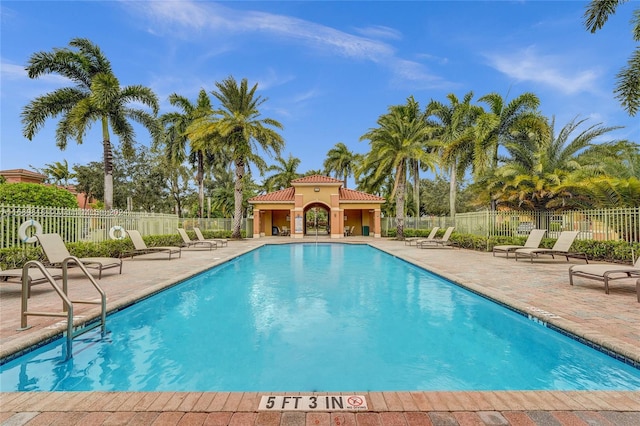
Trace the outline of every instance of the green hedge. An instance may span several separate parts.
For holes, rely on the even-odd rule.
[[[640,243],[630,243],[623,241],[606,241],[584,240],[576,240],[571,247],[572,251],[585,253],[590,260],[627,263],[632,262],[632,252],[634,261],[640,254]],[[451,236],[450,241],[457,247],[473,250],[487,252],[491,252],[496,245],[522,245],[526,242],[526,237],[516,236],[512,237],[506,236],[496,236],[486,237],[467,234],[454,233]],[[430,229],[423,230],[405,229],[405,237],[424,237],[428,236]],[[555,244],[556,239],[548,238],[544,238],[541,243],[541,247],[550,248]],[[385,236],[389,238],[395,238],[396,234],[395,229],[390,229]],[[440,229],[436,235],[441,238],[444,233],[445,229]]]
[[[33,183],[5,183],[0,185],[0,204],[23,206],[42,206],[53,207],[78,208],[78,203],[75,196],[65,189]]]
[[[584,240],[576,240],[571,247],[571,250],[575,252],[586,253],[588,259],[593,260],[628,263],[632,262],[632,250],[635,261],[640,254],[640,243],[630,243],[622,241],[606,241]],[[463,248],[481,251],[492,251],[494,246],[507,244],[522,245],[526,241],[526,237],[483,237],[466,234],[458,234],[454,232],[451,237],[451,241],[457,246]],[[541,243],[541,247],[550,248],[555,244],[556,239],[548,238],[544,238]]]

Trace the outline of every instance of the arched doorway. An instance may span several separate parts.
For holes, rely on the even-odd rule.
[[[330,208],[326,205],[322,203],[314,202],[305,207],[304,212],[304,235],[314,236],[319,235],[329,236],[331,227],[330,218]]]

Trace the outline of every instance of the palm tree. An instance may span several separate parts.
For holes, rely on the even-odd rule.
[[[271,165],[265,170],[268,172],[277,172],[277,173],[267,178],[264,184],[266,191],[270,192],[291,187],[291,181],[300,177],[301,175],[296,171],[301,162],[301,160],[295,157],[290,154],[288,159],[286,160],[280,157],[275,158],[278,164]]]
[[[25,106],[22,113],[23,135],[30,140],[43,127],[47,119],[61,115],[56,132],[56,144],[61,150],[65,150],[69,138],[75,139],[78,144],[82,144],[86,132],[96,120],[101,124],[102,134],[104,173],[104,199],[105,209],[113,209],[113,158],[110,129],[119,137],[123,152],[127,156],[133,153],[135,132],[128,119],[141,124],[149,130],[153,139],[157,140],[160,135],[160,129],[155,117],[159,109],[157,97],[151,89],[139,85],[122,87],[112,71],[110,63],[99,48],[88,39],[76,38],[70,41],[69,45],[77,50],[69,48],[55,49],[51,52],[38,52],[32,55],[26,68],[30,78],[37,78],[46,74],[58,74],[71,80],[75,85],[55,90],[38,97]],[[142,109],[130,107],[131,102],[139,103],[151,108],[152,114]]]
[[[233,218],[235,212],[234,195],[235,178],[233,170],[226,168],[216,168],[215,175],[215,182],[211,182],[208,186],[209,193],[211,194],[211,206],[215,217]],[[243,202],[242,206],[243,212],[243,216],[246,216],[250,207],[248,200],[253,197],[259,194],[260,187],[253,180],[249,172],[245,177],[243,189]]]
[[[371,179],[382,184],[389,175],[393,176],[393,188],[391,192],[391,199],[395,197],[396,205],[397,239],[404,239],[404,210],[407,175],[411,160],[416,160],[433,167],[436,161],[434,155],[425,150],[425,141],[428,137],[432,129],[428,126],[422,115],[413,116],[406,111],[414,111],[412,99],[408,99],[407,105],[394,106],[390,107],[388,113],[379,117],[377,121],[378,127],[371,130],[361,136],[360,140],[369,140],[371,149],[363,163],[363,170],[375,170]]]
[[[427,105],[426,112],[427,116],[435,118],[437,127],[432,142],[441,154],[441,160],[444,166],[448,168],[450,179],[450,217],[455,217],[456,210],[457,176],[464,174],[468,167],[472,165],[476,137],[474,131],[474,126],[477,119],[483,112],[482,108],[471,104],[474,92],[468,92],[461,101],[453,94],[447,95],[449,105],[433,100]]]
[[[213,158],[215,135],[208,135],[197,140],[190,140],[187,131],[188,127],[199,119],[212,117],[213,111],[210,99],[205,90],[201,89],[195,103],[191,103],[188,99],[175,93],[169,96],[169,102],[174,106],[179,108],[182,112],[174,112],[165,114],[159,119],[165,128],[164,135],[164,140],[167,157],[173,162],[179,164],[187,160],[187,144],[189,144],[190,152],[188,156],[189,162],[195,165],[196,169],[195,179],[198,187],[199,217],[204,217],[204,180],[206,160]]]
[[[489,109],[478,117],[477,124],[477,130],[478,142],[474,151],[474,168],[477,174],[483,174],[498,167],[498,155],[499,147],[504,145],[511,140],[511,133],[514,128],[524,121],[539,117],[537,110],[540,104],[539,98],[535,94],[526,92],[507,103],[499,94],[495,93],[488,94],[478,99],[479,102],[486,103]]]
[[[349,176],[353,175],[353,170],[355,166],[355,161],[356,157],[353,152],[349,150],[347,146],[342,142],[338,142],[335,146],[328,151],[327,156],[323,164],[326,175],[334,172],[336,178],[342,178],[344,183],[344,188],[347,188],[347,180]]]
[[[30,165],[33,169],[37,170],[43,174],[47,176],[47,181],[53,180],[57,186],[64,186],[65,188],[69,186],[69,179],[75,178],[75,174],[70,171],[67,160],[63,160],[62,162],[56,162],[45,164],[45,167],[41,169],[38,169]]]
[[[587,119],[579,120],[574,119],[562,128],[556,136],[553,131],[554,125],[553,120],[546,137],[532,138],[527,142],[511,143],[505,146],[511,157],[508,162],[497,170],[494,185],[497,189],[496,198],[500,204],[516,208],[541,211],[553,208],[564,208],[581,203],[580,199],[583,194],[576,190],[584,180],[604,175],[602,160],[616,151],[608,149],[607,144],[595,144],[596,139],[617,128],[613,127],[604,127],[599,124],[593,125],[581,131],[576,136],[572,135]]]
[[[221,82],[216,82],[217,91],[210,92],[221,102],[222,108],[216,111],[216,115],[192,124],[188,130],[189,136],[195,139],[201,139],[209,137],[215,137],[229,156],[235,167],[234,203],[235,207],[232,238],[241,238],[241,224],[243,208],[243,196],[244,178],[247,166],[253,162],[262,173],[267,167],[265,162],[257,151],[259,147],[266,154],[274,153],[279,156],[284,145],[284,140],[272,127],[279,129],[283,128],[282,124],[272,118],[260,118],[259,107],[268,99],[256,96],[257,84],[249,89],[247,79],[243,79],[239,85],[231,76]]]
[[[616,76],[617,80],[615,91],[616,97],[630,116],[635,116],[640,106],[640,46],[636,46],[635,50],[627,62],[627,66],[622,68]],[[610,15],[614,14],[618,6],[627,0],[591,0],[587,7],[584,16],[586,27],[592,34],[603,27]],[[634,13],[632,34],[635,41],[640,43],[640,9],[637,9]]]

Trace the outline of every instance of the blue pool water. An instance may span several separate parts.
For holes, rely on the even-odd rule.
[[[0,366],[0,389],[4,391],[22,390],[195,391],[319,391],[430,390],[621,390],[640,389],[640,371],[463,289],[439,277],[368,246],[333,244],[295,244],[260,248],[108,317],[108,336],[101,340],[99,332],[75,339],[73,359],[62,360],[64,341],[57,341]]]

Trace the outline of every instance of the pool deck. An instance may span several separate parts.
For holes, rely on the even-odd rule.
[[[334,425],[640,425],[640,390],[629,392],[603,391],[369,392],[350,388],[342,394],[366,395],[368,410],[355,412],[258,411],[260,398],[271,393],[183,392],[0,392],[0,422],[4,425],[99,425]],[[640,363],[640,305],[636,298],[635,279],[612,281],[609,295],[605,295],[602,283],[577,277],[574,287],[569,285],[567,269],[570,265],[585,261],[544,258],[533,262],[495,257],[491,254],[450,248],[419,249],[394,240],[351,237],[333,242],[366,243],[439,274],[472,290],[597,344]],[[264,244],[298,242],[285,237],[271,237],[257,240],[229,241],[228,247],[215,250],[184,249],[181,258],[167,259],[167,255],[154,254],[125,259],[122,276],[108,269],[99,282],[107,293],[109,311],[121,307]],[[29,317],[30,330],[16,331],[20,326],[20,285],[0,282],[0,357],[4,357],[58,333],[66,327],[61,318]],[[29,307],[30,311],[61,310],[60,300],[47,284],[33,286]],[[70,294],[76,298],[95,298],[94,290],[74,272],[70,281]],[[99,315],[95,306],[79,305],[73,307],[78,323]],[[306,238],[303,242],[315,242],[315,238]]]

